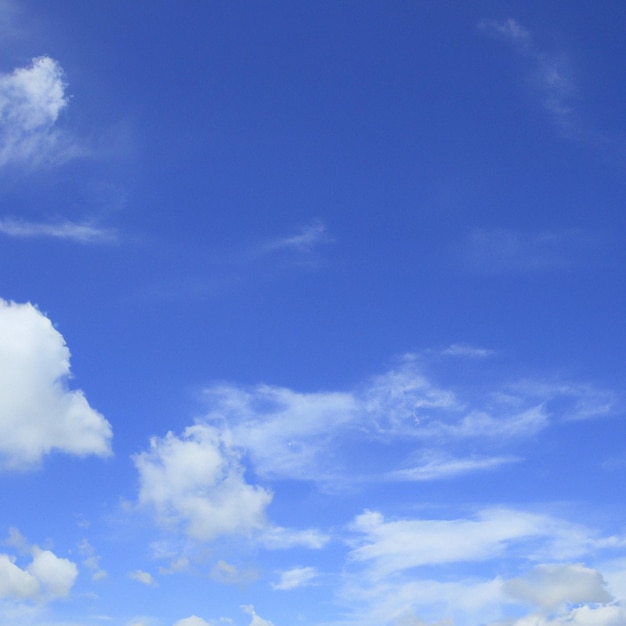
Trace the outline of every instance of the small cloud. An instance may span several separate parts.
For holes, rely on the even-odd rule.
[[[466,358],[481,359],[489,357],[493,355],[495,351],[487,349],[474,347],[467,344],[453,344],[442,351],[442,355],[446,356]]]
[[[235,566],[223,560],[219,560],[212,569],[210,575],[211,579],[222,584],[239,584],[252,582],[258,578],[258,576],[256,572],[250,569],[241,571]]]
[[[0,219],[0,233],[14,238],[54,238],[72,241],[83,244],[98,243],[112,243],[117,241],[118,237],[116,230],[97,227],[88,223],[79,223],[68,221],[57,223],[46,223],[32,222],[10,218]]]
[[[263,532],[260,538],[261,544],[267,549],[273,550],[278,549],[290,549],[296,547],[303,547],[311,549],[320,549],[326,545],[330,539],[330,537],[316,529],[297,530],[282,527],[274,526]]]
[[[302,253],[310,252],[318,245],[322,243],[328,243],[330,240],[325,225],[321,222],[314,222],[304,228],[297,234],[273,240],[265,244],[264,249],[267,252],[278,250],[291,250]]]
[[[148,586],[157,586],[156,582],[151,574],[142,570],[136,570],[129,573],[128,576],[131,579],[141,583]]]
[[[251,615],[252,619],[249,626],[273,626],[272,622],[271,622],[260,617],[255,611],[254,607],[251,605],[242,605],[241,608],[247,614]]]
[[[312,567],[301,567],[291,569],[284,572],[281,575],[280,581],[271,585],[274,590],[290,590],[301,587],[310,585],[317,576],[318,575],[316,569]]]
[[[92,571],[92,580],[97,581],[106,578],[107,572],[100,567],[99,562],[101,557],[97,555],[94,549],[86,539],[84,539],[78,544],[78,548],[81,555],[85,557],[82,563],[88,569]]]
[[[424,460],[420,465],[388,473],[389,479],[399,481],[428,481],[452,478],[470,473],[495,469],[505,464],[515,463],[521,460],[516,457],[482,457],[456,458],[434,458]]]
[[[203,619],[193,614],[192,616],[182,619],[176,622],[173,626],[211,626],[211,624]]]

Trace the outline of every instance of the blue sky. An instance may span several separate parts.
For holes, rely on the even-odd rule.
[[[337,2],[0,1],[0,503],[0,625],[23,626],[621,626],[626,623],[626,532],[624,431],[625,198],[626,5],[616,1]]]

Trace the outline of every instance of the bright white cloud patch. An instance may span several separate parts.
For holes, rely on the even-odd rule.
[[[111,425],[89,405],[82,391],[67,389],[66,382],[70,375],[70,354],[62,336],[52,325],[49,319],[30,304],[17,304],[0,300],[0,461],[5,468],[22,469],[37,464],[45,454],[55,451],[78,455],[93,455],[106,456],[110,453]]]
[[[309,585],[317,575],[316,569],[312,567],[302,567],[298,568],[294,568],[281,573],[280,582],[272,584],[272,588],[276,590],[289,590]]]
[[[136,455],[134,460],[140,476],[139,504],[154,507],[160,521],[166,525],[182,525],[185,533],[192,538],[200,540],[211,540],[222,534],[244,533],[263,527],[265,523],[264,512],[272,497],[269,492],[258,486],[254,486],[246,482],[238,454],[232,449],[226,437],[216,429],[205,425],[196,425],[187,428],[180,438],[171,432],[162,438],[152,437],[149,451]]]
[[[25,567],[19,567],[14,556],[6,554],[0,554],[0,598],[27,600],[49,600],[67,597],[75,583],[78,575],[78,569],[76,564],[67,559],[59,557],[50,550],[43,550],[36,545],[28,548],[31,558],[30,563]],[[26,544],[24,539],[24,549]]]
[[[44,56],[34,59],[30,66],[16,69],[13,73],[0,76],[0,166],[10,162],[23,161],[36,163],[52,156],[55,151],[66,150],[67,146],[61,146],[61,138],[54,128],[62,108],[67,107],[68,99],[65,93],[65,84],[62,68],[54,59]]]
[[[153,577],[150,573],[142,570],[136,570],[128,574],[129,578],[136,581],[148,586],[155,586],[156,582]]]
[[[259,616],[252,605],[244,605],[240,608],[247,614],[251,615],[252,619],[249,626],[273,626],[272,622],[264,619]]]

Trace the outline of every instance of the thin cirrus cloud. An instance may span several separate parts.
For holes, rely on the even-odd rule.
[[[271,240],[265,243],[262,250],[267,253],[269,252],[281,250],[293,251],[299,253],[310,253],[318,246],[323,243],[329,243],[331,239],[324,224],[320,221],[316,221],[303,228],[298,233]]]
[[[477,472],[492,470],[508,464],[520,462],[521,458],[509,456],[453,458],[434,456],[430,454],[421,459],[419,463],[410,467],[394,471],[388,474],[389,480],[419,482],[446,479]]]
[[[530,82],[542,105],[552,118],[560,130],[568,136],[574,136],[580,133],[580,127],[573,104],[576,89],[571,64],[563,51],[548,51],[541,48],[536,42],[530,31],[514,19],[510,18],[502,21],[487,19],[481,20],[478,27],[485,33],[510,45],[520,56],[528,61]]]
[[[335,484],[340,480],[351,482],[366,479],[342,465],[342,444],[358,444],[360,448],[390,445],[397,441],[413,442],[414,449],[410,459],[390,459],[379,475],[390,480],[434,480],[454,477],[477,471],[488,471],[519,460],[513,455],[481,454],[478,447],[474,456],[457,458],[452,452],[460,441],[472,441],[475,446],[485,445],[485,451],[495,440],[504,445],[532,437],[552,423],[570,419],[590,419],[613,414],[619,401],[614,393],[586,384],[524,380],[506,384],[491,384],[483,389],[461,390],[441,384],[424,373],[424,366],[415,355],[405,355],[393,368],[349,390],[302,392],[287,388],[264,385],[249,387],[220,383],[206,388],[207,413],[200,422],[222,432],[250,462],[258,476],[267,479],[293,479]],[[420,462],[409,470],[416,454]]]
[[[0,464],[4,469],[25,470],[38,465],[45,455],[55,451],[80,456],[95,455],[104,457],[110,455],[111,426],[104,417],[90,406],[81,390],[68,390],[66,381],[70,375],[70,353],[61,334],[55,329],[47,317],[30,304],[19,304],[0,300],[0,369],[4,372],[0,380]]]
[[[562,271],[592,262],[592,257],[600,248],[600,237],[577,230],[558,230],[531,233],[508,229],[493,228],[495,229],[477,229],[471,232],[457,248],[454,253],[460,266],[472,272],[493,275],[512,273],[524,273],[544,271]]]
[[[66,84],[61,66],[53,59],[46,55],[33,59],[31,65],[15,69],[12,73],[0,75],[0,167],[13,163],[34,166],[66,160],[76,155],[80,150],[74,141],[57,128],[57,122],[61,113],[67,106],[69,99],[65,92]]]
[[[100,243],[114,243],[119,239],[116,231],[112,229],[101,228],[88,223],[80,223],[69,221],[65,221],[57,223],[49,223],[33,222],[9,218],[0,219],[0,233],[10,237],[25,239],[38,238],[49,238],[72,241],[83,244]]]
[[[285,591],[311,585],[318,574],[316,569],[312,567],[298,567],[287,570],[281,573],[280,581],[271,585],[274,590]]]

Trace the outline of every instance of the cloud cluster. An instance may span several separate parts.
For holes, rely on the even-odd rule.
[[[212,427],[198,424],[187,428],[180,437],[170,432],[163,438],[153,437],[150,442],[150,450],[136,455],[134,461],[140,476],[139,504],[154,509],[160,522],[167,526],[182,526],[188,537],[207,542],[222,534],[245,533],[265,526],[265,509],[273,495],[261,487],[249,484],[245,479],[243,466],[237,453],[223,433]]]
[[[0,300],[0,421],[0,465],[10,469],[27,469],[39,463],[45,454],[55,451],[82,456],[89,455],[106,456],[110,454],[111,425],[89,405],[82,391],[67,389],[67,380],[70,375],[70,353],[61,334],[55,329],[49,319],[30,304],[18,304]]]
[[[521,626],[557,624],[604,625],[625,612],[614,603],[602,576],[597,570],[571,560],[590,556],[610,545],[624,544],[624,537],[600,537],[592,530],[551,516],[510,509],[487,509],[470,518],[386,520],[379,512],[367,511],[356,518],[352,526],[355,536],[350,542],[352,549],[349,556],[350,567],[339,595],[355,610],[351,624],[395,624],[434,623],[443,618],[456,626],[472,626],[477,623]],[[513,607],[516,613],[531,610],[530,616],[502,621],[502,613],[507,614],[507,607]],[[506,578],[503,574],[513,568],[523,573],[520,577]],[[473,576],[464,576],[464,563],[471,563]],[[490,568],[475,567],[480,562],[491,562]],[[481,571],[490,573],[481,577],[476,574]],[[436,570],[436,579],[430,578]]]
[[[10,74],[0,75],[0,167],[12,162],[21,162],[36,164],[46,160],[63,158],[72,148],[55,127],[61,111],[67,106],[68,98],[65,94],[66,85],[60,65],[51,57],[44,56],[33,59],[30,66],[16,69]]]
[[[615,394],[583,384],[521,381],[468,391],[441,386],[424,372],[416,355],[405,355],[394,368],[359,385],[353,391],[322,391],[305,393],[282,387],[262,385],[251,388],[218,383],[204,390],[209,410],[201,422],[218,429],[227,436],[229,441],[249,457],[257,473],[265,478],[309,480],[336,485],[339,478],[351,479],[342,466],[342,444],[359,442],[361,446],[374,444],[385,445],[401,440],[413,442],[418,461],[395,459],[397,465],[380,474],[378,479],[415,481],[448,478],[472,472],[489,470],[520,460],[517,456],[473,453],[470,457],[450,454],[459,442],[470,440],[477,444],[498,441],[501,445],[534,435],[554,421],[568,419],[587,419],[611,413],[616,402]],[[445,355],[466,358],[465,351]]]
[[[29,547],[23,537],[14,529],[9,541],[5,542],[10,545],[16,543],[12,540],[17,536],[20,540],[19,547],[30,555],[30,562],[24,567],[20,567],[15,556],[4,553],[0,555],[0,599],[10,599],[39,601],[66,598],[74,585],[78,574],[78,569],[76,564],[67,559],[59,557],[50,550],[44,550],[35,545]]]

